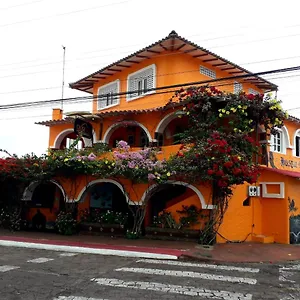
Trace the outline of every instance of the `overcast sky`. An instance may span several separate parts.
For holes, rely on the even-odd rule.
[[[61,98],[63,44],[66,48],[65,97],[73,97],[89,95],[68,88],[68,83],[75,81],[117,60],[166,36],[173,30],[182,36],[251,71],[256,72],[300,65],[300,1],[296,0],[281,1],[277,0],[253,1],[213,0],[208,1],[190,0],[85,0],[11,0],[0,2],[0,105],[23,102],[48,100]],[[8,110],[0,110],[0,147],[18,155],[33,152],[39,155],[45,152],[48,146],[48,127],[33,124],[34,122],[51,119],[52,108],[59,106],[51,104],[45,107]],[[300,105],[299,99],[300,71],[282,74],[274,74],[265,77],[279,86],[278,98],[282,100],[284,108],[289,110],[290,114],[300,117]],[[91,101],[64,106],[64,112],[78,110],[92,110]]]

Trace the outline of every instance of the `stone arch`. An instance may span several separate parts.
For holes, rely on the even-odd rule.
[[[155,133],[158,133],[163,134],[164,131],[168,125],[171,121],[178,117],[178,115],[182,115],[185,113],[181,111],[176,111],[178,112],[174,112],[170,113],[163,118],[159,123],[156,128]]]
[[[288,130],[286,126],[283,126],[281,129],[283,133],[284,142],[287,148],[293,148],[293,146],[291,144]]]
[[[189,188],[195,192],[198,197],[201,204],[202,209],[212,209],[215,207],[212,205],[207,205],[203,195],[202,194],[199,189],[192,185],[181,181],[175,181],[169,180],[171,181],[167,181],[166,184],[170,184],[183,185],[188,188]],[[156,188],[159,184],[155,184],[151,186],[144,192],[144,193],[141,199],[141,203],[142,202],[144,201],[146,197],[148,192]]]
[[[74,132],[73,128],[68,128],[70,129],[66,129],[62,131],[57,135],[55,139],[52,147],[50,148],[59,149],[62,142],[65,137],[69,134]]]
[[[294,134],[293,139],[293,155],[296,156],[296,138],[297,136],[300,137],[300,129],[297,129]]]
[[[130,124],[128,125],[138,126],[143,129],[146,134],[148,138],[149,142],[152,142],[152,138],[150,133],[148,129],[142,124],[136,121],[122,121],[124,122],[119,122],[112,125],[107,129],[104,135],[102,140],[103,142],[108,144],[111,136],[114,131],[119,127],[121,127],[123,123]]]
[[[125,193],[124,192],[124,188],[118,181],[110,179],[97,179],[88,183],[80,192],[75,200],[76,202],[80,202],[83,198],[87,192],[89,188],[95,185],[95,184],[102,183],[111,183],[115,185],[121,190],[125,197],[127,203],[130,201],[127,194]]]
[[[22,201],[31,201],[33,193],[36,187],[40,184],[41,184],[41,181],[33,181],[25,188],[22,197]],[[60,190],[62,193],[64,201],[67,202],[67,199],[66,194],[63,188],[59,183],[54,180],[48,180],[48,182],[50,182],[57,186]]]

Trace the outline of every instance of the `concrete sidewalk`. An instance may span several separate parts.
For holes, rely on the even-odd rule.
[[[144,239],[130,240],[122,238],[113,238],[105,236],[91,236],[83,235],[63,236],[51,233],[23,232],[10,232],[6,230],[0,230],[0,246],[10,246],[61,251],[123,256],[134,257],[162,259],[185,259],[202,261],[227,262],[266,262],[271,263],[288,261],[293,260],[300,260],[300,245],[264,244],[252,243],[230,244],[218,244],[212,247],[207,248],[193,242],[150,240]]]

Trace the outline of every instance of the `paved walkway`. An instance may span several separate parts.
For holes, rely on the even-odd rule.
[[[51,233],[25,232],[10,232],[6,230],[0,230],[0,245],[5,246],[14,246],[21,247],[75,252],[125,256],[154,258],[167,259],[187,259],[203,261],[228,262],[267,262],[272,263],[293,260],[300,260],[300,245],[265,244],[253,243],[246,243],[234,244],[230,243],[224,244],[218,244],[212,247],[206,248],[193,242],[150,240],[145,239],[131,240],[120,238],[113,238],[102,236],[91,236],[83,235],[63,236]]]

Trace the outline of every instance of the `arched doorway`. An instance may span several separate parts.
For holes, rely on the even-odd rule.
[[[190,229],[199,229],[203,226],[205,217],[204,216],[209,214],[206,209],[212,209],[211,205],[206,205],[202,195],[198,189],[191,185],[180,182],[172,182],[161,185],[152,186],[152,189],[143,195],[147,198],[146,194],[150,192],[148,202],[148,207],[145,222],[145,226],[153,226],[157,227],[156,220],[161,219],[162,214],[168,215],[169,220],[166,220],[167,224],[159,224],[163,226],[170,225],[169,221],[174,224],[175,226],[180,225],[183,220],[181,217],[188,217],[190,212],[194,214],[198,213],[198,219],[197,223],[191,224]],[[185,213],[188,208],[189,213]],[[185,223],[184,227],[188,227]]]
[[[47,181],[45,182],[34,182],[29,185],[25,190],[23,194],[23,199],[24,203],[23,208],[23,217],[28,223],[28,228],[34,230],[54,230],[55,225],[55,221],[59,212],[65,210],[65,195],[64,191],[60,185],[53,181]]]
[[[156,129],[156,133],[155,133],[157,141],[159,146],[167,146],[180,143],[181,141],[180,137],[180,133],[183,133],[188,127],[188,120],[187,116],[183,115],[176,115],[173,113],[168,115],[159,123],[159,124]]]
[[[122,188],[120,188],[120,184],[116,184],[113,180],[96,180],[90,184],[82,193],[80,193],[78,206],[79,214],[81,217],[85,214],[86,221],[93,223],[101,223],[102,218],[106,213],[110,213],[112,218],[118,214],[122,218],[126,219],[129,214],[128,201],[126,197],[123,192]],[[107,220],[107,222],[113,222],[113,220]]]
[[[137,122],[133,121],[125,121],[112,125],[106,132],[103,138],[103,142],[107,143],[111,147],[116,147],[118,141],[124,140],[132,147],[144,147],[149,146],[149,144],[152,140],[151,136],[147,128],[141,124]]]

